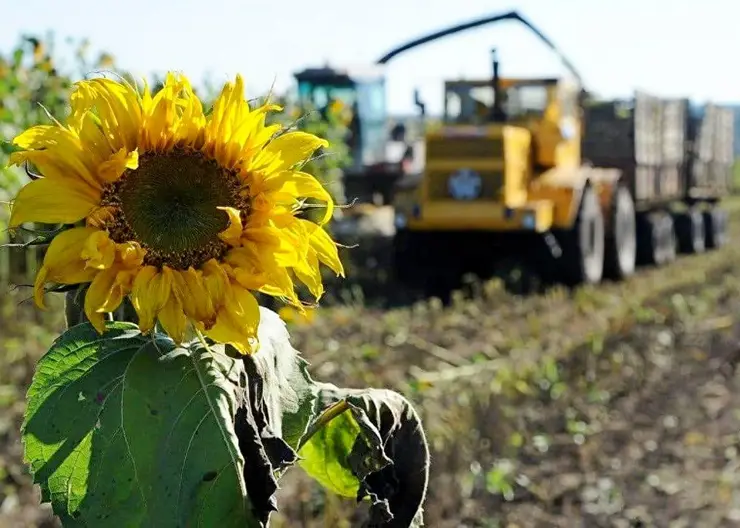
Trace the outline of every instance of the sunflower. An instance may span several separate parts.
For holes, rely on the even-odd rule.
[[[242,77],[225,85],[208,115],[185,76],[169,73],[162,88],[153,95],[146,84],[141,91],[127,81],[99,78],[77,82],[70,99],[71,113],[66,123],[32,127],[15,138],[11,164],[31,163],[43,176],[23,186],[12,205],[10,228],[26,222],[62,224],[68,227],[51,241],[33,287],[36,304],[44,308],[45,284],[89,284],[83,309],[99,333],[104,331],[105,314],[114,311],[128,295],[145,333],[153,329],[157,321],[173,339],[181,343],[193,328],[218,342],[233,344],[242,354],[255,351],[259,307],[253,291],[277,297],[300,309],[303,305],[295,290],[299,280],[318,301],[323,292],[320,262],[343,276],[336,244],[322,227],[332,217],[333,200],[317,179],[299,169],[326,142],[314,135],[264,123],[268,112],[282,110],[269,102],[252,108],[245,99]],[[308,197],[326,203],[324,218],[317,224],[300,217]]]

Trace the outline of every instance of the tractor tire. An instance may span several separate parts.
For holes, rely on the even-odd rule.
[[[718,249],[726,245],[728,241],[728,232],[727,228],[728,220],[727,212],[714,205],[709,211],[705,211],[703,216],[705,232],[705,245],[707,249]]]
[[[687,254],[695,254],[702,253],[706,250],[705,238],[704,215],[699,211],[695,209],[690,209],[689,211],[675,215],[674,219],[675,223],[678,242],[679,252]]]
[[[394,279],[401,283],[410,285],[418,283],[421,275],[416,256],[417,252],[414,247],[416,235],[414,232],[398,228],[393,238],[392,259]]]
[[[575,224],[573,228],[561,234],[560,243],[563,251],[561,261],[564,266],[562,270],[564,282],[572,287],[581,284],[595,284],[600,282],[603,276],[605,259],[605,225],[603,213],[596,192],[589,184],[583,191]]]
[[[611,231],[605,239],[605,252],[604,275],[615,280],[621,280],[633,275],[636,266],[637,248],[637,234],[635,206],[632,196],[627,188],[621,185],[616,190],[610,212],[611,218]]]
[[[669,213],[661,211],[648,212],[638,216],[638,264],[645,265],[661,266],[676,260],[676,238],[673,219]]]

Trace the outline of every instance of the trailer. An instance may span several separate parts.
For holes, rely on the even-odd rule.
[[[725,244],[727,215],[718,207],[718,202],[731,192],[733,163],[734,123],[732,110],[709,103],[703,106],[692,106],[688,99],[663,99],[639,90],[631,99],[584,104],[581,154],[584,162],[596,167],[616,167],[622,172],[622,181],[631,194],[635,207],[638,225],[638,263],[659,264],[673,260],[677,250],[687,253],[694,253]]]

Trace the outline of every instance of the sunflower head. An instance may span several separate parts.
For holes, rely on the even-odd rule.
[[[99,331],[104,331],[104,317],[129,296],[139,316],[141,330],[148,333],[158,321],[173,340],[183,341],[191,326],[219,342],[231,343],[244,354],[255,350],[259,310],[253,291],[278,297],[303,310],[295,285],[301,282],[317,300],[323,293],[320,264],[325,264],[340,276],[344,274],[335,243],[322,227],[332,217],[333,201],[316,177],[301,171],[301,167],[325,141],[313,135],[265,123],[267,113],[282,109],[269,103],[252,108],[245,99],[242,78],[225,85],[208,116],[186,77],[169,73],[161,90],[153,95],[146,85],[142,91],[127,82],[100,78],[78,82],[71,96],[71,115],[66,123],[33,127],[16,137],[13,144],[22,149],[11,156],[11,164],[32,163],[43,176],[23,186],[12,206],[10,227],[29,222],[71,225],[52,240],[35,281],[35,300],[42,307],[46,283],[88,284],[84,312]],[[322,201],[326,206],[324,217],[318,224],[301,217],[306,198]]]

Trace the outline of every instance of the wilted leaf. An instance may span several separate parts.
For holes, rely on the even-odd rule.
[[[369,522],[365,526],[410,527],[422,526],[422,504],[425,497],[428,479],[429,457],[427,442],[418,416],[409,402],[399,394],[391,391],[372,389],[365,390],[341,389],[329,384],[318,384],[320,405],[326,410],[310,426],[299,452],[302,459],[299,463],[304,470],[330,490],[343,496],[369,497],[372,503]]]
[[[164,528],[171,526],[263,526],[258,519],[266,514],[248,497],[244,474],[245,460],[240,451],[232,420],[237,411],[241,363],[222,354],[212,354],[196,343],[178,349],[169,338],[142,336],[132,323],[110,323],[105,335],[100,337],[89,324],[78,325],[64,333],[40,361],[28,395],[28,406],[23,427],[25,453],[36,482],[41,485],[44,500],[49,501],[66,526],[155,526]],[[249,459],[248,464],[259,464],[259,460]],[[264,467],[252,467],[258,474]]]
[[[244,475],[250,497],[266,509],[277,510],[274,494],[277,489],[273,471],[278,474],[295,463],[297,456],[294,450],[312,417],[315,395],[305,362],[291,346],[285,324],[274,311],[261,307],[261,316],[258,334],[261,348],[257,354],[241,358],[248,383],[243,402],[237,410],[235,424],[240,450],[247,460],[260,460],[268,470],[255,473],[250,467]]]
[[[250,381],[250,390],[254,392],[252,400],[262,416],[270,433],[283,439],[292,449],[296,449],[312,417],[316,398],[314,386],[307,369],[308,364],[290,344],[290,339],[285,322],[274,312],[266,308],[260,307],[261,316],[258,334],[260,345],[259,353],[244,358],[245,365]]]

